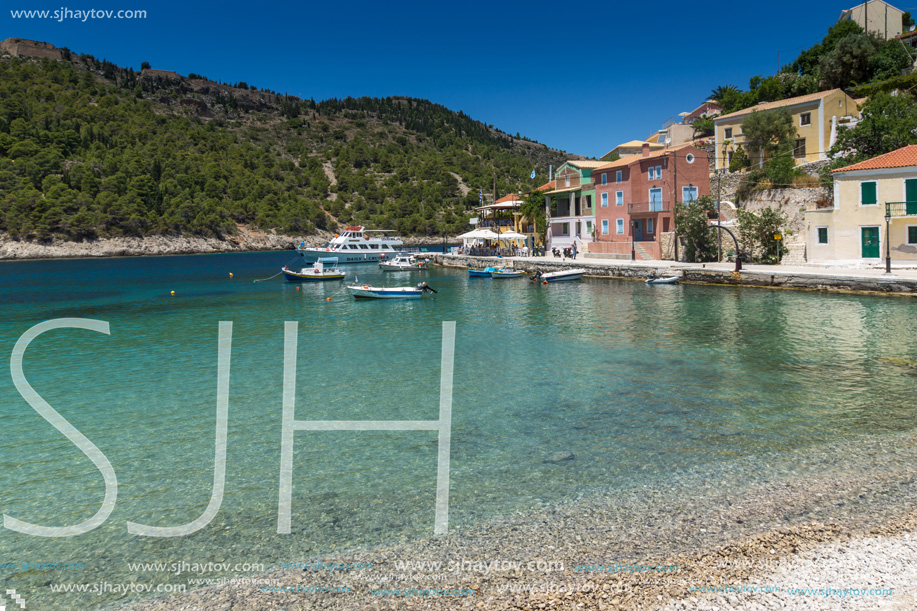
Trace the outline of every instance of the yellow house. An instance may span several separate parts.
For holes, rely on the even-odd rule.
[[[834,207],[805,210],[807,261],[840,261],[854,263],[878,264],[886,261],[917,261],[917,145],[910,145],[878,157],[833,171],[834,187]]]
[[[785,108],[791,112],[797,132],[794,154],[797,164],[828,159],[826,153],[835,139],[838,123],[849,123],[850,118],[859,116],[858,103],[841,89],[826,91],[773,102],[760,103],[756,106],[724,115],[715,118],[715,132],[717,169],[727,168],[737,147],[745,144],[745,137],[742,133],[742,121],[752,113]],[[747,151],[753,165],[763,165],[763,159]]]

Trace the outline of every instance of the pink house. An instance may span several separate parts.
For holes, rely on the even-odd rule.
[[[710,194],[708,157],[706,152],[691,145],[687,144],[650,153],[648,145],[644,147],[642,155],[622,158],[599,167],[593,171],[596,193],[595,241],[589,245],[589,253],[629,258],[633,255],[637,259],[662,259],[661,234],[674,231],[674,202],[688,203],[701,196]]]

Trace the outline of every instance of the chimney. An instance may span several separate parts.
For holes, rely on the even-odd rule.
[[[642,157],[648,157],[649,155],[650,150],[650,146],[648,142],[644,142],[642,145]]]

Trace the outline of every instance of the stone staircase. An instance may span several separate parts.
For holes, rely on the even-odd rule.
[[[634,248],[637,259],[642,260],[654,260],[654,257],[642,246],[640,242],[634,242]]]
[[[806,264],[806,246],[805,242],[795,242],[786,244],[788,251],[788,253],[783,256],[780,262],[781,265],[793,265],[797,266]]]

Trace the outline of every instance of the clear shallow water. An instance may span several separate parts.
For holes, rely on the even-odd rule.
[[[451,528],[561,500],[582,489],[632,487],[644,480],[711,468],[756,455],[815,453],[824,445],[911,430],[916,370],[895,359],[917,362],[917,324],[911,299],[698,286],[648,286],[633,282],[594,280],[544,287],[521,280],[469,279],[463,270],[432,269],[423,276],[440,293],[420,302],[355,302],[338,282],[298,287],[275,280],[254,284],[290,259],[284,252],[133,259],[20,262],[0,265],[0,353],[6,363],[18,337],[34,324],[60,316],[108,320],[111,336],[80,330],[53,331],[34,341],[25,357],[24,374],[37,392],[104,452],[118,474],[119,502],[106,524],[91,533],[67,539],[39,539],[0,528],[0,563],[81,562],[84,570],[30,571],[0,568],[0,582],[26,595],[30,609],[101,608],[125,597],[49,593],[49,583],[187,583],[188,575],[128,571],[126,562],[199,562],[262,563],[266,568],[336,549],[429,535],[433,525],[437,445],[434,432],[296,432],[292,535],[276,535],[282,393],[283,321],[299,320],[297,419],[433,420],[438,416],[441,321],[456,320],[450,514]],[[24,402],[4,365],[0,391],[0,512],[31,522],[54,526],[80,522],[95,513],[105,490],[101,476],[89,460]],[[226,492],[220,512],[207,528],[185,538],[159,539],[127,535],[126,521],[165,526],[191,522],[211,499],[217,366],[217,324],[233,320]],[[345,268],[365,283],[412,284],[420,274],[384,274],[367,264]],[[574,461],[545,463],[556,452],[575,452]]]

